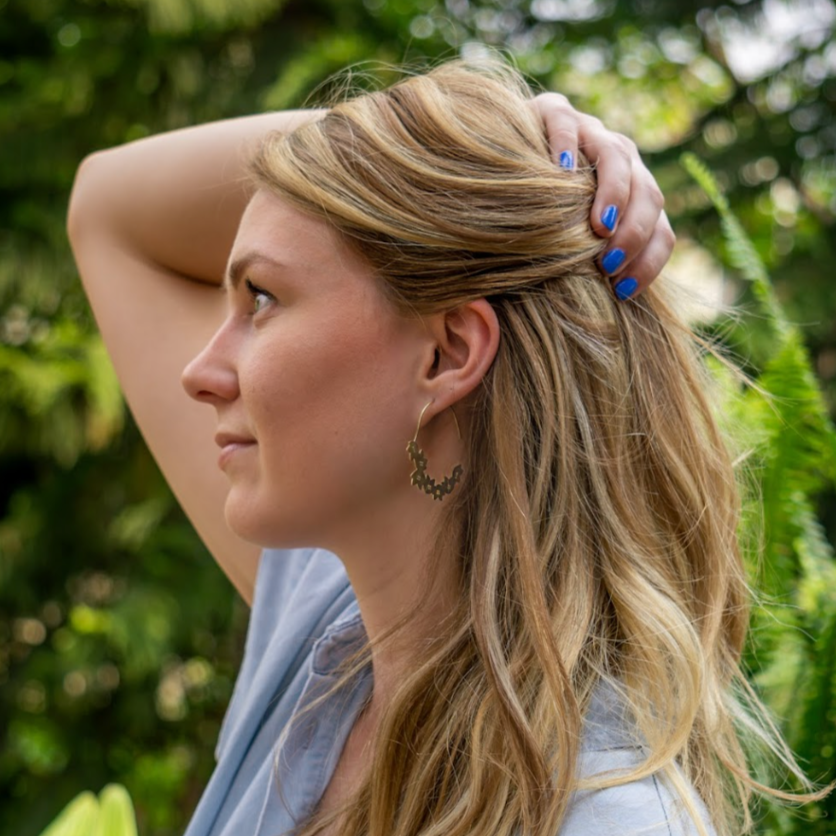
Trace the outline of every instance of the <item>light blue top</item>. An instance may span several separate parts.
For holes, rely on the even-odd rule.
[[[299,721],[287,725],[296,712],[337,682],[339,663],[366,640],[357,602],[340,561],[330,552],[312,549],[286,551],[266,550],[260,562],[243,662],[217,744],[216,767],[187,830],[185,836],[280,836],[289,833],[313,811],[328,783],[352,723],[371,688],[371,671],[366,669],[349,689],[341,690]],[[645,780],[606,790],[576,793],[559,836],[693,836],[698,830],[680,814],[672,792],[657,775]],[[607,770],[632,768],[643,759],[642,750],[630,736],[614,690],[600,689],[587,715],[580,764],[581,774],[588,775]]]

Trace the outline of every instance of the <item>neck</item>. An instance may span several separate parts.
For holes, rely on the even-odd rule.
[[[352,525],[354,536],[347,532],[333,549],[342,560],[357,598],[367,635],[372,646],[374,689],[370,709],[384,705],[408,672],[420,651],[439,636],[458,599],[459,582],[456,556],[453,551],[441,553],[435,561],[436,536],[444,517],[442,504],[412,487],[408,488],[376,508],[369,518],[365,514],[361,525]],[[378,647],[378,642],[397,626],[397,632]],[[373,540],[367,533],[374,532]]]

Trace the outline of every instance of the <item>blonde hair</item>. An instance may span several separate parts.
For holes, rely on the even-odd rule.
[[[462,587],[448,630],[398,690],[376,736],[370,776],[345,806],[343,834],[371,836],[556,836],[574,789],[619,785],[661,772],[705,834],[687,785],[695,787],[720,835],[751,828],[749,802],[753,789],[788,798],[751,778],[741,732],[758,735],[800,781],[804,779],[741,674],[740,663],[748,622],[749,594],[737,538],[740,499],[730,456],[713,418],[699,342],[654,286],[627,304],[618,303],[593,262],[606,244],[592,233],[588,220],[597,182],[589,165],[570,173],[555,166],[526,82],[511,68],[450,62],[388,88],[337,104],[320,120],[264,142],[251,164],[258,183],[305,211],[328,221],[365,257],[396,307],[419,316],[485,297],[495,309],[502,330],[497,356],[475,399],[466,460],[471,464],[440,539],[458,537]],[[611,682],[623,696],[647,756],[634,771],[580,778],[577,773],[584,715],[600,682]],[[337,813],[303,822],[300,832],[314,834],[336,819]]]

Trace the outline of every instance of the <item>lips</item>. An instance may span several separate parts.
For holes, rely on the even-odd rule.
[[[218,431],[215,436],[215,441],[218,446],[223,448],[231,444],[248,444],[255,443],[255,439],[249,436],[223,431]]]
[[[228,461],[234,456],[244,450],[254,447],[256,443],[252,437],[223,431],[219,431],[215,436],[215,442],[222,449],[218,461],[219,467],[223,468]]]

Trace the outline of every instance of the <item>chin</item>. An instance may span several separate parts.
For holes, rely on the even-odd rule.
[[[315,526],[305,524],[305,515],[297,509],[283,507],[281,512],[277,512],[278,503],[263,503],[263,507],[256,501],[237,495],[232,489],[227,498],[225,509],[225,521],[230,530],[243,540],[264,548],[291,548],[318,546]]]

